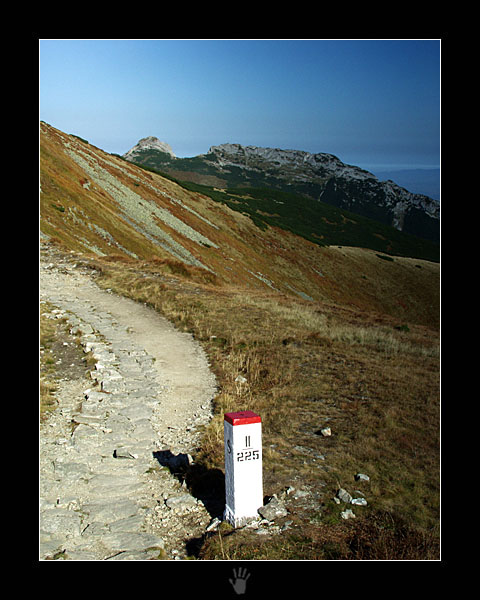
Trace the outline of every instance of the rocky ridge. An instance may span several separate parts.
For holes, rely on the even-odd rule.
[[[417,208],[433,219],[440,219],[440,207],[438,202],[424,195],[411,193],[390,180],[381,183],[374,174],[355,166],[346,164],[334,155],[326,153],[310,153],[305,151],[264,148],[229,143],[210,147],[208,154],[214,155],[220,168],[236,167],[255,170],[277,172],[278,178],[307,183],[312,182],[320,182],[326,179],[361,183],[364,196],[374,198],[381,190],[385,206],[394,213],[393,226],[402,231],[405,214],[413,208]],[[343,202],[348,202],[346,208],[354,209],[354,204],[363,202],[352,193],[350,198],[345,197]],[[318,198],[322,199],[323,193]]]
[[[212,154],[216,156],[218,163],[222,166],[236,166],[241,168],[264,169],[287,169],[287,173],[283,172],[282,177],[286,178],[287,174],[295,180],[308,181],[312,178],[317,178],[327,172],[332,175],[349,177],[355,179],[377,179],[374,175],[358,167],[345,164],[336,155],[325,153],[317,153],[313,154],[305,151],[276,149],[227,143],[210,147],[208,154]]]

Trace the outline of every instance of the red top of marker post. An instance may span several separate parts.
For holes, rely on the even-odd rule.
[[[242,411],[238,412],[224,413],[224,420],[234,426],[254,423],[261,422],[261,417],[255,413],[251,411]]]

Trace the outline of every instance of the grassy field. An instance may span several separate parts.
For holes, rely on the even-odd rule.
[[[174,276],[167,264],[97,259],[92,262],[100,273],[99,284],[154,307],[182,330],[191,332],[206,350],[220,386],[214,401],[215,416],[203,433],[203,442],[194,461],[208,474],[223,470],[223,412],[247,409],[262,415],[264,456],[264,494],[280,494],[287,486],[309,490],[316,501],[290,514],[290,530],[267,540],[248,530],[233,530],[224,523],[218,532],[202,540],[198,553],[201,558],[218,559],[414,558],[423,559],[438,558],[439,532],[439,340],[437,328],[403,322],[388,316],[329,303],[308,302],[274,294],[223,286],[219,288],[201,281],[197,270],[189,268],[188,277]],[[362,489],[368,501],[368,507],[355,507],[357,519],[344,522],[333,499],[337,488],[360,489],[353,476],[360,471],[371,476]],[[319,430],[328,425],[332,430],[331,438],[319,435]],[[238,374],[246,378],[247,384],[235,382]]]

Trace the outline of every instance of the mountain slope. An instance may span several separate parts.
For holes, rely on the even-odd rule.
[[[186,514],[179,515],[186,528],[182,547],[201,559],[284,560],[350,559],[375,560],[438,559],[439,505],[439,263],[390,255],[355,245],[320,245],[306,238],[312,204],[326,235],[351,236],[352,230],[365,231],[365,220],[319,202],[302,205],[295,194],[283,196],[279,190],[221,192],[191,184],[192,190],[43,123],[40,138],[40,231],[47,270],[63,294],[64,273],[76,290],[77,274],[92,273],[92,283],[108,291],[112,302],[119,294],[149,305],[202,344],[219,385],[212,406],[215,415],[203,431],[190,468],[177,474],[176,490],[183,494],[185,487],[208,508],[224,504],[224,413],[236,410],[252,410],[262,416],[264,493],[271,498],[275,494],[290,513],[266,527],[268,536],[247,528],[228,531],[223,527],[200,537]],[[366,497],[368,506],[352,506],[356,519],[343,521],[344,505],[332,502],[340,488]],[[164,338],[127,320],[119,329],[165,347]],[[136,400],[144,401],[129,355],[127,382],[131,377]],[[173,454],[183,433],[177,428],[168,435]],[[97,324],[110,322],[101,306],[93,306]],[[363,237],[390,231],[405,238],[401,232],[379,225]],[[164,529],[166,506],[154,522]],[[53,558],[70,559],[64,545]],[[357,472],[368,474],[369,481],[354,481]],[[287,224],[304,230],[301,236],[285,228]],[[142,476],[154,481],[161,474],[149,471]],[[55,353],[46,359],[63,369]],[[324,425],[331,428],[331,436],[320,435]],[[219,195],[216,200],[192,188]],[[112,459],[107,456],[102,464],[107,470]]]
[[[438,287],[439,265],[414,258],[386,258],[374,251],[360,248],[323,247],[275,224],[275,218],[256,213],[262,226],[258,227],[251,217],[205,195],[185,188],[162,176],[147,171],[117,156],[111,155],[74,136],[68,135],[42,122],[40,142],[41,191],[40,198],[40,226],[42,239],[55,241],[68,249],[95,256],[116,256],[126,261],[147,261],[166,271],[179,273],[192,280],[218,286],[231,286],[289,296],[309,301],[313,299],[352,305],[362,309],[383,312],[424,323],[438,323]],[[231,204],[242,203],[245,199],[238,195],[228,197]],[[406,289],[411,295],[406,303],[403,299]]]
[[[228,144],[212,146],[206,154],[191,158],[177,158],[152,145],[144,147],[141,141],[125,154],[124,158],[171,174],[179,179],[222,188],[243,187],[270,188],[297,193],[381,222],[393,226],[398,230],[433,241],[439,242],[439,222],[440,210],[438,202],[422,194],[413,194],[391,181],[379,181],[375,175],[357,167],[345,164],[332,154],[320,153],[314,154],[296,150],[285,150]]]

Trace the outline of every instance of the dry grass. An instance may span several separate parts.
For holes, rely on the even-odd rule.
[[[40,385],[39,389],[40,393],[40,406],[39,408],[40,420],[45,420],[50,412],[55,409],[57,403],[54,394],[55,390],[56,392],[54,358],[49,349],[55,338],[56,329],[54,323],[45,316],[46,311],[44,306],[40,313]]]
[[[314,526],[310,524],[297,527],[292,531],[287,530],[282,535],[263,537],[262,542],[258,541],[258,535],[246,529],[237,531],[223,524],[218,533],[210,538],[201,550],[199,558],[209,560],[439,560],[439,540],[429,532],[414,529],[406,522],[388,512],[379,511],[370,514],[361,520],[334,523],[317,521]]]
[[[100,284],[140,301],[149,303],[183,330],[192,332],[205,348],[220,385],[215,401],[215,416],[204,432],[202,447],[195,460],[209,469],[223,469],[223,413],[247,408],[262,415],[264,456],[264,494],[273,495],[289,485],[317,490],[321,499],[315,509],[323,515],[313,526],[308,510],[295,518],[295,532],[262,548],[257,535],[245,544],[246,533],[234,532],[227,543],[232,559],[248,548],[248,555],[260,552],[259,557],[327,557],[320,549],[327,535],[328,518],[348,538],[349,558],[385,554],[392,558],[411,557],[415,545],[419,557],[430,557],[439,535],[439,372],[438,331],[421,326],[401,327],[400,320],[329,304],[305,302],[284,296],[227,288],[218,289],[195,280],[192,272],[182,280],[153,272],[155,265],[142,264],[142,269],[98,261],[97,266],[102,272]],[[357,510],[364,519],[357,519],[355,534],[350,534],[352,526],[340,520],[331,499],[339,486],[352,490],[358,487],[353,478],[356,472],[365,472],[372,478],[365,490],[370,506]],[[203,550],[207,558],[216,553],[215,538],[208,539]],[[317,434],[319,429],[328,423],[333,433],[328,439]],[[390,535],[385,534],[385,515],[394,520]],[[237,375],[247,378],[247,385],[236,382]],[[369,534],[376,538],[366,543]],[[326,460],[315,459],[320,453]]]

